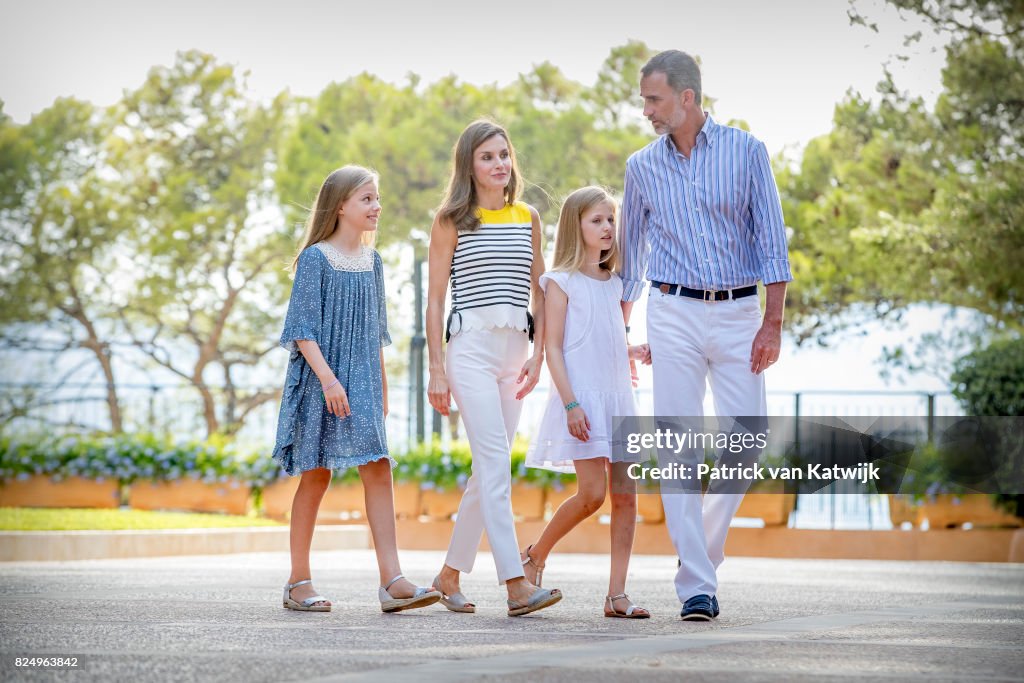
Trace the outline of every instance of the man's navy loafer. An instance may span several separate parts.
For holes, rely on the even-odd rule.
[[[715,615],[711,596],[701,594],[689,598],[684,604],[680,615],[683,620],[688,621],[709,621],[713,619]]]

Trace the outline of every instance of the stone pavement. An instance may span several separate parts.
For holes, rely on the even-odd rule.
[[[479,604],[477,615],[452,614],[440,606],[394,615],[381,615],[376,598],[377,575],[372,550],[314,552],[316,587],[336,603],[331,614],[297,613],[280,608],[280,588],[288,574],[288,554],[276,553],[44,563],[0,563],[0,680],[155,681],[586,681],[771,681],[873,680],[894,681],[1024,681],[1024,565],[990,564],[729,558],[720,571],[722,616],[710,624],[681,622],[671,581],[676,559],[662,556],[634,556],[628,592],[654,614],[650,620],[605,619],[601,611],[607,583],[607,558],[593,555],[555,554],[549,560],[544,583],[562,588],[566,599],[552,608],[524,618],[508,619],[489,553],[481,553],[475,572],[463,579],[464,591]],[[406,574],[415,581],[428,582],[443,561],[441,551],[407,551],[402,554]],[[15,667],[15,657],[77,656],[76,671]]]

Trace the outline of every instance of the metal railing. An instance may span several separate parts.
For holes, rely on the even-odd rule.
[[[69,384],[58,386],[2,382],[0,386],[0,414],[6,434],[72,431],[106,431],[111,428],[105,383]],[[962,410],[949,392],[809,390],[811,391],[768,391],[768,414],[783,416],[922,416],[931,419],[938,415],[962,415]],[[183,439],[205,437],[207,429],[197,391],[186,385],[128,384],[117,385],[124,430],[160,433]],[[799,496],[797,511],[791,518],[789,526],[836,529],[841,528],[890,529],[886,496],[843,494],[839,482],[817,493]],[[462,434],[455,409],[451,419],[434,414],[423,396],[421,404],[407,384],[390,384],[387,428],[390,450],[399,454],[426,432],[436,429],[443,445]],[[235,438],[254,448],[265,448],[268,455],[274,444],[280,399],[265,402],[250,413]],[[547,405],[548,386],[540,386],[524,400],[519,432],[528,439]],[[646,387],[636,391],[640,414],[654,414],[652,390]],[[426,415],[417,420],[417,404],[426,406]],[[708,414],[714,413],[710,395],[705,403]]]

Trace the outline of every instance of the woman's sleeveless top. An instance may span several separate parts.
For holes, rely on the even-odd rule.
[[[530,297],[533,254],[531,213],[526,203],[516,202],[499,210],[477,209],[481,224],[478,230],[459,232],[457,246],[453,254],[451,271],[452,309],[449,330],[452,335],[470,329],[484,329],[496,327],[509,327],[526,331],[528,327],[528,310]]]

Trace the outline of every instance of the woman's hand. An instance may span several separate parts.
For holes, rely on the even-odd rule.
[[[427,390],[429,403],[438,413],[444,416],[448,416],[450,411],[451,395],[447,379],[445,373],[437,373],[431,372],[429,378],[428,386]]]
[[[590,424],[585,412],[579,405],[567,412],[567,424],[570,434],[581,441],[587,442],[589,439]]]
[[[324,392],[324,396],[325,402],[328,412],[343,419],[351,414],[350,406],[348,401],[347,394],[341,384],[337,383],[329,389]]]
[[[539,380],[543,359],[542,355],[533,355],[524,364],[516,383],[524,385],[516,395],[516,400],[521,400],[531,392],[535,387]]]

